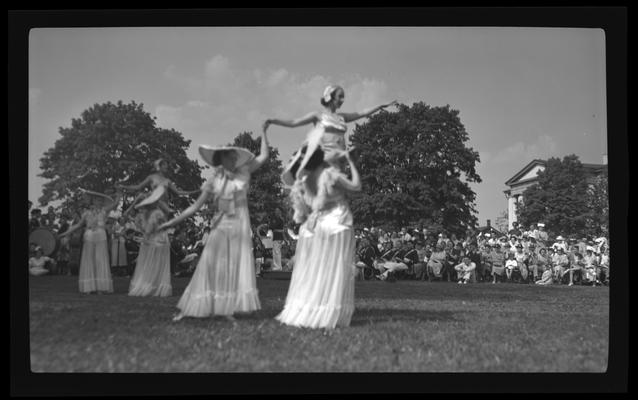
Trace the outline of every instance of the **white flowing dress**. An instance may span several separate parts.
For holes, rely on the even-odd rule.
[[[86,222],[86,227],[83,237],[83,244],[80,263],[79,274],[79,291],[82,293],[88,293],[98,291],[113,292],[113,285],[110,268],[108,243],[105,227],[105,212],[102,210],[87,210],[83,215]]]
[[[261,308],[256,285],[255,267],[252,249],[252,240],[247,195],[249,187],[250,173],[243,168],[234,174],[226,173],[220,169],[202,186],[202,190],[211,196],[215,196],[219,212],[214,218],[206,243],[191,280],[184,292],[177,305],[183,316],[202,317],[213,315],[227,316],[237,312],[251,312]]]

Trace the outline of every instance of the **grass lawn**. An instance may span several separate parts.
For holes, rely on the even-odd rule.
[[[167,298],[127,297],[128,278],[114,277],[115,294],[106,295],[81,295],[77,290],[77,277],[45,276],[30,278],[30,328],[31,368],[33,372],[391,372],[604,372],[607,367],[609,320],[609,287],[557,286],[543,287],[519,284],[487,284],[459,285],[455,283],[403,281],[392,283],[373,281],[356,282],[355,313],[350,327],[331,331],[303,329],[285,326],[272,318],[282,309],[289,282],[285,280],[258,279],[262,310],[249,315],[238,315],[236,325],[219,318],[192,319],[186,318],[176,323],[171,321],[178,299],[191,278],[173,278],[173,296]]]

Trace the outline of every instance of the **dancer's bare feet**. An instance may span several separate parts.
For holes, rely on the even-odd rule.
[[[174,315],[172,321],[175,322],[176,322],[182,319],[185,316],[181,313],[178,313]]]

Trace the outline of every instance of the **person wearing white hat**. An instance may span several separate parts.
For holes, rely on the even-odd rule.
[[[184,191],[180,189],[167,177],[168,171],[168,162],[161,158],[153,162],[154,172],[149,175],[140,183],[136,185],[123,185],[119,183],[115,185],[117,189],[128,191],[139,191],[149,187],[151,190],[150,194],[142,193],[134,200],[137,201],[141,194],[146,199],[136,205],[138,208],[150,204],[154,204],[157,200],[157,204],[166,214],[170,214],[174,211],[168,206],[168,193],[171,192],[179,196],[184,196],[198,193],[199,189],[191,191]]]
[[[60,239],[85,226],[79,272],[79,292],[89,294],[95,292],[99,294],[113,292],[113,284],[111,275],[107,235],[105,227],[107,215],[118,206],[122,194],[118,192],[115,200],[101,193],[80,189],[87,196],[91,199],[91,207],[83,212],[80,220],[65,232],[59,235]]]
[[[275,318],[282,323],[293,326],[300,327],[333,329],[339,326],[349,326],[354,310],[355,245],[353,217],[346,199],[347,193],[361,190],[361,183],[358,171],[348,152],[339,152],[341,158],[333,157],[315,166],[312,157],[306,166],[310,171],[302,182],[306,201],[312,211],[301,224],[295,255],[295,264],[284,308]],[[348,178],[343,172],[342,162],[348,162],[352,176]],[[315,152],[323,153],[319,147]]]
[[[344,102],[345,98],[345,93],[342,87],[337,85],[330,85],[326,87],[320,100],[321,104],[324,108],[323,112],[312,112],[300,118],[290,120],[276,119],[267,119],[263,125],[265,131],[269,125],[277,125],[292,128],[312,124],[316,127],[308,133],[305,143],[309,149],[301,162],[299,171],[303,171],[310,157],[318,146],[325,152],[326,158],[330,158],[333,151],[342,151],[346,149],[345,133],[347,129],[346,123],[370,116],[378,111],[393,105],[397,105],[396,101],[370,108],[360,112],[351,113],[337,112]]]
[[[552,246],[553,249],[554,247],[554,250],[558,250],[558,248],[562,248],[564,252],[567,252],[568,248],[565,238],[560,235],[557,238],[556,236],[556,241]]]
[[[137,259],[133,276],[129,284],[128,296],[150,296],[167,297],[172,295],[172,290],[170,270],[170,243],[168,230],[157,230],[158,226],[166,221],[166,215],[159,207],[160,198],[155,198],[152,202],[146,201],[144,206],[140,208],[133,204],[122,214],[125,218],[134,207],[139,210],[134,219],[137,230],[142,233]]]
[[[252,312],[261,308],[256,285],[255,262],[252,249],[252,238],[248,202],[248,189],[251,175],[266,162],[269,156],[268,140],[264,129],[262,135],[260,155],[256,157],[244,148],[229,146],[214,147],[203,145],[198,146],[203,160],[214,168],[214,173],[202,186],[200,195],[194,203],[180,214],[160,226],[159,230],[171,227],[190,217],[213,198],[218,211],[209,225],[211,229],[190,282],[184,291],[177,305],[179,311],[172,320],[177,321],[184,317],[207,317],[213,315],[223,316],[229,320],[234,321],[233,313],[242,312]]]
[[[599,271],[598,260],[595,254],[595,249],[591,246],[586,246],[586,253],[583,259],[583,264],[585,273],[584,276],[585,280],[595,286],[600,283],[599,278]]]
[[[545,224],[543,223],[538,223],[537,226],[538,226],[538,230],[536,233],[536,238],[542,246],[546,246],[549,244],[547,243],[549,239],[547,231],[545,229]]]

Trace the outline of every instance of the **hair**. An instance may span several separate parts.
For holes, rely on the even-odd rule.
[[[328,101],[325,100],[323,96],[320,100],[321,105],[325,107],[332,101],[334,100],[334,93],[336,93],[339,89],[342,91],[344,91],[342,87],[337,85],[338,86],[332,86],[332,89],[330,93],[330,100]]]
[[[215,166],[221,166],[223,157],[235,150],[220,150],[214,152],[212,158],[212,165]]]
[[[304,168],[304,170],[311,171],[318,167],[323,163],[324,159],[324,153],[322,149],[318,147],[309,159]],[[296,176],[298,170],[301,163],[303,157],[300,157],[295,163],[290,170],[290,171],[293,176]],[[305,154],[307,150],[307,146],[305,146],[300,150],[302,154]]]

